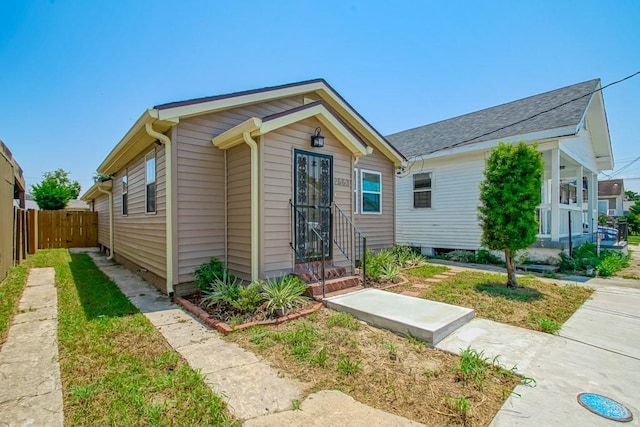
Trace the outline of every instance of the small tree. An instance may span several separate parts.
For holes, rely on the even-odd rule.
[[[80,184],[76,181],[72,181],[69,177],[69,173],[61,169],[51,172],[44,172],[43,179],[39,184],[32,185],[32,194],[39,208],[43,210],[56,210],[63,209],[69,200],[73,199],[77,199],[81,190]]]
[[[515,257],[518,250],[525,249],[535,242],[538,229],[536,209],[541,202],[541,192],[543,165],[541,153],[536,150],[535,146],[531,147],[520,141],[517,145],[501,143],[494,149],[486,160],[485,179],[480,185],[480,194],[479,219],[483,230],[482,243],[487,249],[504,251],[508,277],[507,287],[517,287],[515,271]]]

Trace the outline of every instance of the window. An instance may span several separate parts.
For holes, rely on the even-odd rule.
[[[126,169],[122,178],[122,215],[124,216],[128,215],[128,173]]]
[[[354,168],[353,175],[353,189],[354,193],[353,198],[353,204],[354,214],[358,214],[358,169]]]
[[[361,213],[366,214],[378,214],[382,213],[381,198],[382,194],[381,173],[377,172],[361,170],[360,172],[361,176]]]
[[[431,171],[427,173],[419,173],[413,175],[413,208],[432,208],[432,176]]]
[[[146,213],[156,213],[156,155],[155,150],[146,155],[146,167],[145,182],[146,184],[145,189],[146,209]]]

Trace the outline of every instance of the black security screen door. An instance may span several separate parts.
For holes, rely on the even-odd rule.
[[[296,211],[294,228],[296,251],[299,255],[309,259],[320,259],[321,253],[313,242],[313,229],[325,240],[325,258],[331,258],[331,216],[333,172],[332,156],[317,154],[299,150],[295,150],[294,167],[295,171],[294,200]]]

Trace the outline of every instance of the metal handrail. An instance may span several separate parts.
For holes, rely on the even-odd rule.
[[[293,250],[296,256],[296,260],[301,261],[307,271],[312,274],[314,279],[321,282],[323,300],[325,297],[325,280],[326,242],[320,233],[316,230],[316,226],[312,225],[303,211],[293,204],[292,200],[289,200],[292,221],[290,246]],[[298,241],[299,234],[312,237],[302,242]],[[317,251],[317,246],[319,246],[319,251]],[[310,247],[306,246],[310,243]]]
[[[358,266],[358,261],[361,268],[361,279],[364,287],[366,284],[366,238],[360,230],[355,226],[351,220],[338,205],[334,203],[334,242],[336,246],[351,264],[354,271]]]

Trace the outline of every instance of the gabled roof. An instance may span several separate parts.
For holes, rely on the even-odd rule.
[[[579,125],[583,119],[594,93],[600,86],[600,79],[594,79],[482,110],[423,126],[388,135],[387,139],[393,144],[408,158],[430,154],[441,150],[522,135],[557,129],[557,136],[565,136],[569,130],[570,134],[577,133]]]
[[[624,190],[624,183],[623,179],[612,179],[608,180],[598,181],[598,197],[610,197],[617,196],[622,194]]]
[[[243,143],[243,132],[249,132],[252,137],[259,136],[311,117],[316,117],[324,127],[328,128],[356,158],[371,154],[372,150],[359,136],[351,131],[334,111],[323,101],[318,101],[278,113],[265,116],[261,118],[253,117],[211,139],[213,145],[221,149],[227,149],[239,144]]]
[[[323,102],[339,120],[356,130],[366,141],[366,145],[378,150],[398,167],[406,160],[403,155],[356,111],[322,78],[300,82],[252,90],[161,104],[145,111],[97,169],[99,173],[108,175],[120,169],[152,143],[155,138],[148,135],[146,128],[150,123],[155,131],[163,133],[179,123],[181,119],[195,116],[297,95],[312,94]]]

